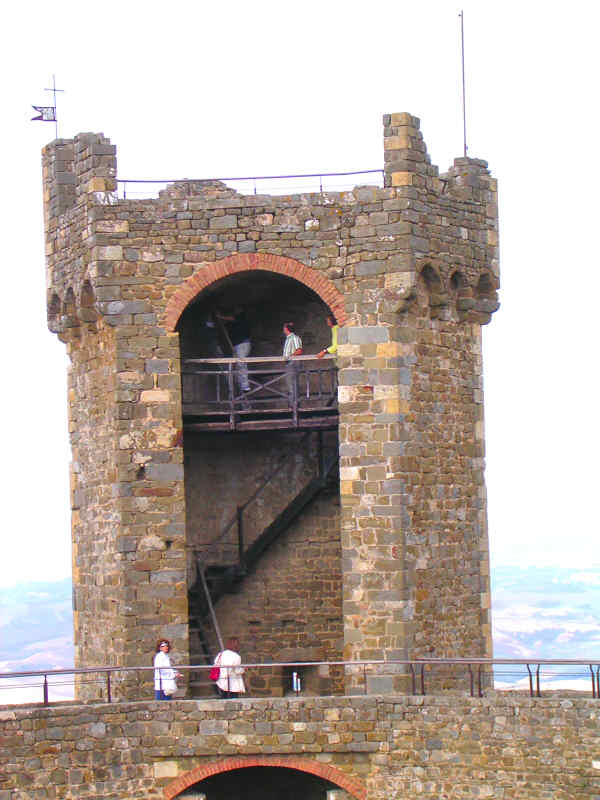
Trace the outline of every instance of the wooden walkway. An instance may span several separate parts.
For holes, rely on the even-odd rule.
[[[318,359],[314,356],[300,356],[287,360],[277,357],[254,357],[246,359],[225,358],[219,359],[186,359],[183,364],[182,387],[184,428],[189,431],[237,431],[289,429],[308,430],[336,429],[338,422],[337,391],[337,370],[335,358],[329,357]],[[242,391],[243,378],[247,372],[249,391]]]

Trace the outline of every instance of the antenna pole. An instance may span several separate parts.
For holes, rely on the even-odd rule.
[[[466,119],[466,104],[465,81],[465,69],[464,46],[464,13],[462,9],[459,15],[461,22],[461,51],[462,73],[462,99],[463,121],[463,131],[464,153],[464,157],[467,157],[467,142]]]

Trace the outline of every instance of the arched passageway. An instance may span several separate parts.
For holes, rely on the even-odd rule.
[[[190,301],[178,318],[183,381],[184,453],[191,663],[209,663],[220,648],[200,571],[204,573],[223,638],[234,635],[240,638],[242,660],[247,663],[340,660],[342,633],[337,408],[337,373],[335,360],[316,359],[316,354],[331,343],[331,332],[325,320],[330,309],[319,294],[303,282],[273,270],[251,269],[230,273],[208,285]],[[247,366],[251,391],[245,396],[240,383],[238,363],[226,363],[232,355],[226,321],[242,311],[250,329],[251,351]],[[249,681],[252,694],[285,695],[290,688],[291,673],[284,667],[252,672]],[[331,694],[342,690],[342,679],[333,668],[328,676],[307,668],[302,675],[304,689],[313,693]],[[292,365],[281,360],[284,340],[283,323],[293,321],[306,355]],[[192,695],[210,694],[213,688],[199,675],[191,681]],[[292,506],[295,513],[277,531],[275,527]],[[288,394],[293,381],[293,400]],[[299,497],[303,504],[296,513]]]
[[[180,798],[206,798],[206,800],[327,800],[328,791],[338,788],[332,783],[318,776],[296,770],[273,767],[256,767],[225,772],[212,776],[200,782],[186,791]]]
[[[178,798],[195,798],[199,800],[366,800],[366,788],[362,782],[334,767],[304,758],[273,756],[257,756],[253,757],[234,757],[201,766],[183,775],[164,788],[164,795],[167,800]]]
[[[252,356],[278,356],[282,354],[283,338],[282,327],[284,322],[294,321],[297,333],[301,336],[305,353],[316,353],[329,343],[330,336],[325,318],[330,309],[314,291],[301,281],[270,271],[257,269],[250,271],[234,273],[209,285],[188,304],[177,322],[183,359],[195,357],[213,358],[212,333],[206,326],[213,314],[220,312],[230,314],[236,309],[243,309],[251,330]],[[220,343],[223,355],[228,356],[228,342],[220,335]]]

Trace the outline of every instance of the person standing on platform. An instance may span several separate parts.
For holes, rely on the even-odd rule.
[[[176,679],[184,676],[180,673],[176,672],[171,666],[169,655],[171,648],[170,640],[164,639],[159,639],[156,645],[156,650],[154,660],[154,678],[155,700],[170,700],[177,689]]]
[[[331,342],[330,346],[322,350],[317,354],[317,358],[322,359],[326,354],[337,355],[338,339],[338,327],[339,327],[333,314],[329,313],[326,318],[327,324],[331,329]]]
[[[245,693],[245,684],[242,676],[245,671],[241,664],[241,657],[239,653],[239,641],[236,637],[232,637],[226,640],[225,649],[219,653],[215,659],[215,665],[219,667],[219,677],[216,684],[219,695],[222,699],[236,698],[241,694]]]
[[[289,404],[292,406],[295,398],[296,376],[294,366],[290,359],[303,354],[302,339],[296,334],[293,322],[286,322],[283,326],[283,331],[286,336],[283,348],[283,357],[286,361],[286,380]]]
[[[244,310],[240,307],[236,307],[231,314],[218,313],[217,316],[226,322],[226,329],[231,344],[234,357],[241,360],[239,366],[236,371],[236,375],[240,390],[243,392],[250,392],[250,387],[248,373],[248,366],[245,360],[250,356],[251,350],[251,337],[249,324]]]

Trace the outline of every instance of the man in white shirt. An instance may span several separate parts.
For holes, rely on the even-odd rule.
[[[295,356],[302,355],[303,351],[301,338],[295,332],[293,322],[286,322],[283,326],[283,331],[286,336],[283,348],[283,358],[287,360],[286,371],[286,380],[288,392],[289,406],[293,405],[295,394],[294,390],[295,386],[296,377],[293,364],[288,361]]]

